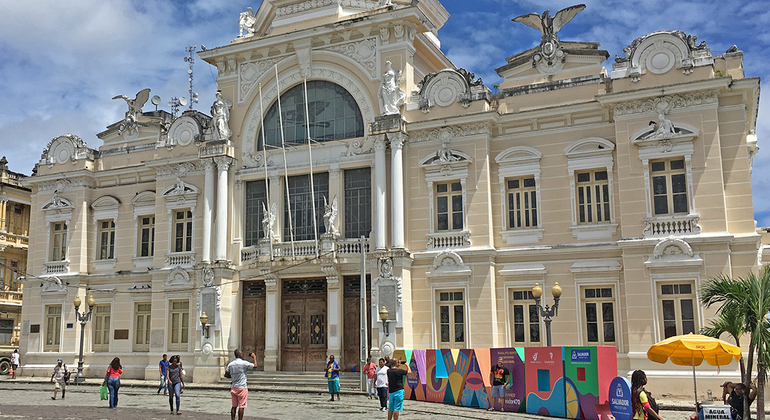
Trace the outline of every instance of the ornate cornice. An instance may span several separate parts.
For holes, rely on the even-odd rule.
[[[61,179],[43,182],[38,185],[38,192],[51,191],[57,191],[61,192],[69,189],[85,187],[88,188],[95,188],[95,183],[90,177],[78,177],[80,178]]]
[[[200,161],[194,161],[190,162],[186,162],[177,164],[173,164],[161,166],[156,169],[158,177],[178,177],[183,178],[189,174],[203,172],[205,168],[205,164]]]
[[[480,134],[488,134],[492,132],[493,125],[489,123],[483,122],[463,125],[449,126],[428,130],[409,132],[409,142],[422,142],[426,141],[447,142],[454,138]]]
[[[614,105],[613,110],[615,116],[646,113],[658,113],[662,106],[668,110],[675,108],[681,108],[700,105],[718,103],[718,96],[719,92],[716,90],[711,90],[677,95],[670,95],[638,101],[627,102]]]

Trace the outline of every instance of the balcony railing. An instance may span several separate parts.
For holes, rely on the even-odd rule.
[[[170,253],[166,254],[165,266],[170,267],[179,266],[188,267],[192,267],[196,263],[194,251],[188,251],[186,252],[178,252]]]
[[[64,260],[62,261],[52,261],[44,262],[43,265],[44,265],[43,274],[63,274],[68,272],[69,261]]]
[[[284,242],[273,244],[273,252],[275,258],[289,258],[293,256],[297,257],[310,256],[316,257],[316,241],[312,240],[306,241],[295,241],[293,248],[291,242]]]
[[[695,214],[688,214],[690,215],[653,217],[643,219],[646,225],[643,233],[645,237],[653,237],[672,236],[698,234],[702,231],[698,223],[699,219],[699,215]]]
[[[336,242],[336,250],[337,254],[361,254],[361,243],[360,239],[350,238],[348,239],[341,239]],[[368,254],[370,247],[369,242],[367,239],[364,243],[365,249]]]
[[[0,242],[4,242],[4,243],[13,245],[22,246],[28,246],[29,240],[28,236],[20,235],[8,232],[0,232]]]
[[[470,231],[455,231],[453,232],[432,233],[427,235],[428,239],[427,248],[430,249],[454,248],[463,247],[471,246],[470,237]]]
[[[256,261],[260,254],[260,248],[257,246],[250,246],[241,250],[241,261],[243,262]]]
[[[21,304],[22,300],[22,292],[16,291],[6,290],[2,290],[4,291],[0,291],[0,301],[10,302],[15,303]]]

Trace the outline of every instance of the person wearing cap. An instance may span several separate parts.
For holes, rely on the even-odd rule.
[[[51,378],[51,382],[55,382],[55,386],[54,393],[52,400],[56,400],[57,392],[61,387],[61,398],[64,399],[65,397],[66,388],[65,375],[67,370],[65,365],[63,365],[63,359],[58,357],[57,364],[54,368],[53,373]]]

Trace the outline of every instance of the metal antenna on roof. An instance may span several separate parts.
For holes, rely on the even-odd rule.
[[[184,57],[184,61],[188,63],[189,68],[187,71],[188,75],[189,87],[188,91],[189,93],[189,108],[187,109],[192,109],[194,103],[198,103],[198,93],[193,91],[193,67],[195,59],[194,60],[194,55],[197,45],[193,45],[185,48],[185,51],[188,53],[188,57]]]

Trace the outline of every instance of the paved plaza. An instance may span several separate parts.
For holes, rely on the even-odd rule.
[[[191,386],[182,394],[181,407],[182,415],[178,416],[169,414],[168,398],[157,394],[148,381],[126,381],[119,391],[119,405],[117,409],[108,409],[106,401],[100,401],[97,386],[98,380],[93,379],[91,384],[77,387],[70,385],[65,400],[51,400],[53,385],[46,382],[16,382],[0,380],[0,419],[81,419],[142,420],[182,418],[197,419],[229,419],[230,403],[229,392],[225,386],[203,387]],[[245,419],[279,419],[296,420],[310,414],[315,419],[386,419],[388,413],[377,411],[378,402],[357,394],[343,395],[341,401],[328,402],[328,394],[317,392],[313,393],[260,391],[251,391]],[[493,412],[450,405],[410,401],[406,401],[402,418],[412,420],[443,419],[498,419],[503,418],[548,419],[545,417],[523,414]],[[661,414],[665,420],[683,420],[689,417],[689,412],[663,410]]]

